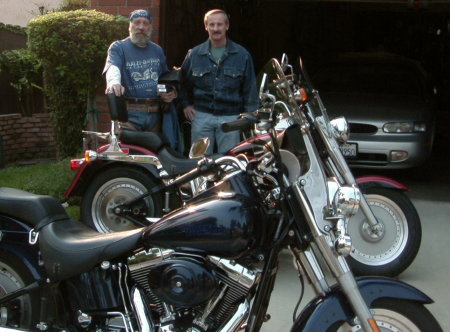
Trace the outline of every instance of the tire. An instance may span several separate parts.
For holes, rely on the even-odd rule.
[[[34,329],[35,325],[38,321],[38,313],[39,297],[35,291],[29,294],[21,296],[6,303],[0,305],[0,327],[4,327],[28,329]],[[5,251],[1,250],[0,253],[0,297],[1,297],[27,285],[34,281],[30,273],[18,258]]]
[[[348,232],[352,240],[353,249],[347,260],[355,275],[378,275],[392,277],[397,276],[409,266],[417,255],[421,241],[421,225],[419,216],[414,206],[408,197],[402,191],[384,188],[370,188],[364,193],[369,205],[383,228],[382,234],[376,235],[369,232],[365,215],[361,210],[348,221]]]
[[[400,331],[405,332],[437,332],[442,331],[442,329],[434,317],[422,304],[410,301],[395,299],[384,298],[376,301],[372,304],[371,309],[373,316],[376,321],[378,326],[382,332]],[[347,323],[341,325],[330,329],[327,331],[344,332],[362,332],[363,330],[359,325],[355,326],[352,326]]]
[[[147,192],[156,185],[156,180],[147,172],[131,167],[116,167],[105,170],[93,179],[87,188],[83,196],[81,204],[81,220],[89,226],[99,232],[104,233],[128,230],[136,228],[140,226],[125,218],[117,215],[113,213],[112,208],[117,205],[124,203]],[[156,193],[144,199],[145,205],[144,210],[147,217],[158,217],[162,215],[163,202],[162,193]]]

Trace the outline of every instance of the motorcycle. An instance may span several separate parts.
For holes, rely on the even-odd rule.
[[[183,201],[198,192],[198,184],[192,184],[189,190],[181,189],[169,192],[163,187],[174,178],[195,167],[198,159],[189,160],[164,145],[160,137],[153,133],[138,133],[125,130],[120,130],[120,141],[115,134],[115,120],[126,121],[126,109],[122,101],[109,94],[108,99],[111,111],[112,123],[111,133],[102,134],[110,137],[111,144],[102,146],[96,152],[88,150],[86,158],[73,160],[73,169],[78,170],[65,194],[67,198],[76,195],[82,196],[81,209],[81,219],[99,232],[108,232],[129,229],[149,223],[135,216],[145,216],[150,221],[155,221],[164,214],[181,205]],[[421,225],[419,216],[413,204],[405,193],[408,188],[395,180],[382,176],[363,176],[355,179],[338,149],[328,152],[328,172],[338,177],[340,182],[358,186],[364,194],[361,210],[349,221],[349,231],[354,241],[354,248],[348,259],[356,275],[372,275],[397,276],[412,263],[420,248],[421,236]],[[288,75],[291,84],[296,84],[295,90],[302,89],[303,95],[310,96],[303,101],[295,100],[303,107],[324,108],[317,91],[312,87],[303,64],[300,69],[299,81],[295,82],[292,71]],[[244,154],[250,159],[263,152],[251,142],[268,137],[255,132],[246,140],[230,151],[228,155],[235,156]],[[131,202],[127,210],[134,211],[132,215],[123,213],[123,209],[117,208],[126,202]],[[339,159],[332,162],[330,158]]]
[[[361,195],[358,187],[340,183],[336,177],[329,176],[314,140],[320,138],[333,142],[341,133],[320,110],[312,118],[295,102],[293,92],[278,60],[272,59],[265,67],[260,93],[265,100],[263,108],[236,121],[222,125],[225,130],[235,130],[256,124],[268,131],[269,141],[253,142],[262,146],[267,151],[251,160],[241,157],[201,158],[197,167],[172,181],[169,186],[180,187],[197,179],[213,179],[209,187],[187,201],[185,205],[167,214],[158,221],[147,226],[131,230],[108,233],[98,233],[82,223],[70,219],[58,200],[48,196],[37,195],[10,188],[0,188],[0,267],[0,325],[4,331],[40,330],[75,331],[258,331],[269,317],[266,313],[278,270],[278,257],[281,250],[288,247],[303,286],[303,278],[307,279],[317,296],[298,314],[295,309],[291,331],[442,331],[440,325],[424,305],[433,302],[428,296],[406,283],[382,277],[366,277],[355,279],[344,257],[351,252],[351,240],[346,228],[349,217],[358,211]],[[282,136],[275,127],[279,115],[286,124]]]

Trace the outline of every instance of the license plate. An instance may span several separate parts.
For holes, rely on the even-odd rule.
[[[349,158],[356,158],[357,156],[357,144],[355,143],[347,143],[340,145],[340,148],[342,153],[344,157]]]

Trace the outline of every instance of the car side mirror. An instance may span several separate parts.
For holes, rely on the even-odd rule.
[[[128,116],[125,98],[121,96],[119,97],[117,96],[113,93],[108,93],[107,95],[108,105],[112,121],[116,121],[117,120],[123,122],[127,122],[128,120]]]

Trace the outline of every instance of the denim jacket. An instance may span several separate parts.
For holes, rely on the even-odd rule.
[[[195,47],[189,51],[182,65],[184,79],[182,88],[181,99],[183,108],[193,104],[195,111],[205,112],[220,115],[236,115],[242,113],[256,110],[259,106],[259,98],[257,92],[253,61],[249,52],[241,46],[228,39],[225,51],[219,63],[214,60],[210,51],[210,42],[209,40]]]

